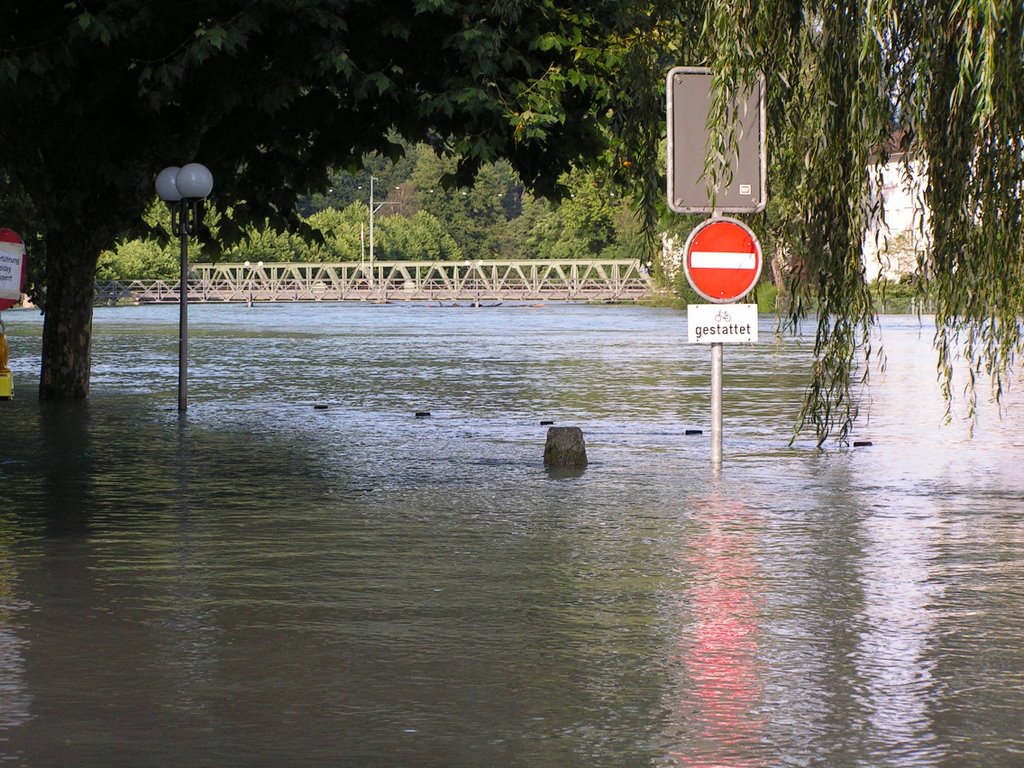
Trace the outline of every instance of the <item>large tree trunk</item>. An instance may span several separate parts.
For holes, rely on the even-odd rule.
[[[89,394],[91,359],[91,344],[96,254],[85,254],[69,248],[66,242],[51,242],[47,243],[48,257],[45,294],[41,376],[39,394],[41,400],[85,399]]]

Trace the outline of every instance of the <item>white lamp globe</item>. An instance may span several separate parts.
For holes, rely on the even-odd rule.
[[[180,201],[182,196],[177,187],[175,181],[180,169],[178,166],[172,166],[164,169],[157,175],[155,183],[156,191],[160,199],[166,202],[176,202]]]
[[[175,181],[177,189],[183,200],[197,200],[206,198],[212,190],[213,184],[213,176],[207,167],[199,163],[189,163],[181,168],[178,172]]]

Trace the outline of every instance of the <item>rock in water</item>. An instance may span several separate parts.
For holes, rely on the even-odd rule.
[[[578,427],[563,427],[553,426],[548,429],[544,455],[544,465],[551,467],[585,467],[588,462],[582,430]]]

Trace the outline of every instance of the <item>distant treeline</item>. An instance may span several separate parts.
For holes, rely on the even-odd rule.
[[[224,246],[219,240],[219,228],[224,212],[208,208],[204,222],[209,236],[191,250],[192,261],[242,262],[295,261],[316,262],[357,261],[370,255],[370,183],[373,176],[374,216],[373,251],[377,260],[427,260],[565,258],[648,258],[647,243],[629,202],[595,172],[576,171],[562,178],[569,194],[556,203],[530,195],[506,161],[484,166],[472,188],[444,188],[440,180],[455,171],[456,159],[437,156],[428,146],[408,146],[405,157],[394,163],[381,157],[368,157],[366,169],[357,173],[333,172],[329,189],[302,199],[298,208],[307,232],[283,231],[268,225],[247,229],[236,243]],[[153,236],[126,240],[101,255],[96,274],[100,281],[174,277],[178,270],[178,245],[157,234],[169,230],[169,213],[156,200],[145,217]]]

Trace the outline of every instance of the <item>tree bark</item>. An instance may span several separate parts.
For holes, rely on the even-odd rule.
[[[92,325],[96,256],[70,251],[65,242],[47,242],[48,260],[47,268],[41,370],[39,396],[41,400],[60,400],[83,399],[88,397],[90,382]]]
[[[790,287],[785,278],[783,272],[784,250],[781,244],[776,246],[770,260],[770,265],[773,282],[777,290],[776,297],[776,311],[788,313],[790,306]]]

